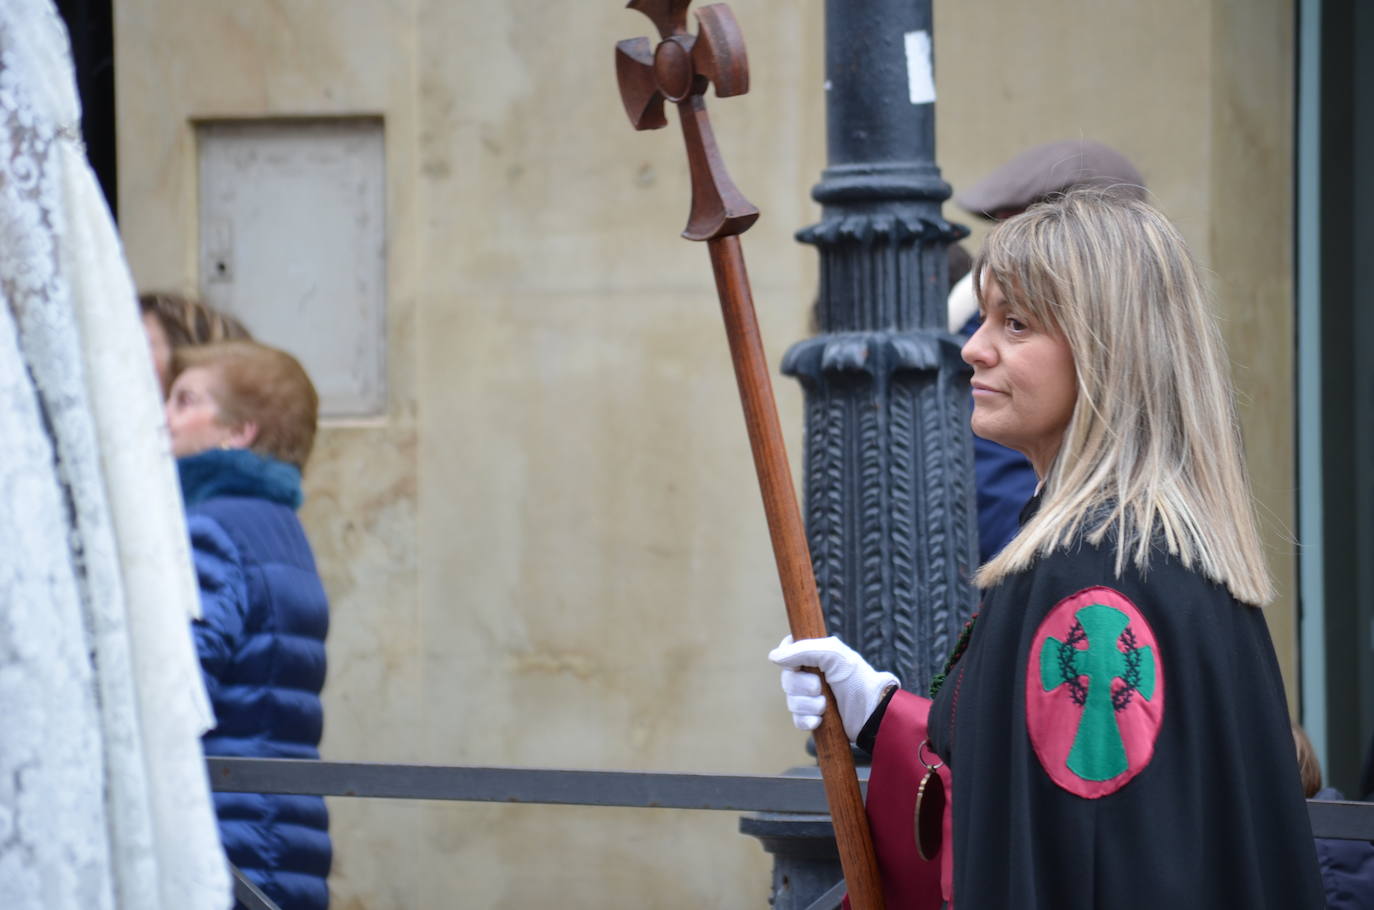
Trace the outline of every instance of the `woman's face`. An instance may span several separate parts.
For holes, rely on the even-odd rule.
[[[143,312],[142,320],[159,382],[159,388],[164,396],[168,394],[172,357],[172,351],[170,341],[161,320],[152,312]]]
[[[1039,477],[1043,478],[1057,454],[1076,401],[1077,392],[1075,368],[1067,340],[1059,333],[1037,324],[1029,314],[1017,312],[994,281],[987,279],[984,283],[983,323],[962,349],[963,359],[973,367],[972,390],[974,405],[972,428],[975,434],[1026,454]]]
[[[172,385],[166,404],[166,418],[171,437],[173,454],[177,457],[192,455],[214,448],[225,447],[242,447],[237,430],[220,422],[220,407],[215,398],[217,378],[212,367],[191,367],[181,372]]]

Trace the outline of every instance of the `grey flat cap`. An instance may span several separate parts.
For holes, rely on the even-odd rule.
[[[1019,154],[965,190],[955,195],[955,202],[970,213],[991,217],[999,211],[1022,209],[1050,194],[1083,185],[1109,187],[1125,196],[1144,199],[1144,179],[1137,169],[1118,151],[1095,141],[1078,139],[1055,142],[1033,147]]]

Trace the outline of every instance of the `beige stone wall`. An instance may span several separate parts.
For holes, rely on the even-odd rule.
[[[116,2],[121,229],[141,287],[197,287],[194,119],[378,113],[387,138],[389,405],[384,419],[325,427],[308,476],[305,516],[334,606],[324,754],[330,759],[770,773],[806,760],[762,655],[783,632],[783,615],[704,248],[678,239],[688,200],[679,132],[634,133],[620,108],[611,65],[614,41],[648,32],[647,21],[617,4],[523,0],[186,3],[166,0]],[[1028,143],[1082,134],[1126,150],[1214,271],[1243,388],[1254,472],[1274,528],[1291,523],[1291,424],[1288,286],[1290,1],[951,3],[936,2],[941,165],[952,183],[969,181]],[[770,862],[755,842],[737,835],[735,814],[333,800],[336,908],[764,905]],[[820,1],[734,0],[751,51],[752,93],[710,105],[736,181],[765,214],[744,241],[771,360],[804,334],[816,259],[790,235],[818,215],[807,194],[824,164]],[[799,389],[777,380],[783,423],[795,452],[801,428]],[[1291,596],[1270,613],[1290,680],[1293,669]],[[1276,559],[1291,590],[1290,550],[1274,531]]]
[[[242,3],[221,6],[129,0],[117,8],[122,232],[141,286],[195,288],[195,119],[379,113],[387,125],[390,407],[383,421],[325,427],[308,474],[305,516],[333,604],[324,755],[330,759],[770,773],[807,760],[778,702],[775,674],[762,659],[785,625],[704,247],[678,239],[688,200],[679,132],[635,134],[621,110],[611,64],[614,41],[648,32],[647,21],[612,4],[480,3]],[[759,845],[736,834],[737,814],[331,801],[337,860],[331,882],[338,908],[723,905],[766,900],[770,865]],[[775,17],[779,3],[738,10],[755,56],[753,95],[719,107],[718,124],[738,180],[767,214],[748,239],[756,298],[773,359],[802,334],[814,276],[790,232],[814,216],[806,192],[820,170],[819,58],[794,49],[819,46],[818,15]],[[799,389],[780,382],[784,425],[800,436]]]
[[[1212,48],[1217,61],[1210,78],[1212,93],[1210,192],[1211,221],[1207,246],[1234,367],[1242,428],[1266,543],[1280,594],[1267,615],[1287,684],[1291,712],[1299,705],[1296,533],[1296,429],[1294,379],[1296,373],[1293,250],[1294,44],[1292,3],[1285,0],[1223,0],[1213,6]]]

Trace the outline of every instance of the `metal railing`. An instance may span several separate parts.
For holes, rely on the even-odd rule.
[[[213,791],[370,798],[752,812],[822,814],[829,810],[820,777],[705,774],[369,763],[309,760],[209,757],[206,762]],[[1374,803],[1307,801],[1314,836],[1322,838],[1374,841]],[[280,910],[235,868],[235,897],[245,910]],[[845,894],[842,881],[818,898],[807,910],[833,910]]]
[[[236,910],[281,910],[278,906],[269,898],[237,868],[230,864],[230,869],[233,879],[233,893],[236,900]]]

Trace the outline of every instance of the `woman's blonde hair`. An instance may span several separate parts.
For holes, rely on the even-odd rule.
[[[1109,539],[1116,550],[1116,571],[1120,575],[1128,559],[1142,572],[1147,570],[1152,547],[1161,544],[1183,564],[1226,586],[1238,600],[1258,606],[1270,601],[1275,593],[1262,548],[1245,467],[1224,346],[1198,270],[1180,234],[1161,213],[1147,203],[1091,190],[1074,190],[1000,224],[989,235],[973,269],[980,302],[987,281],[995,281],[1011,306],[1067,339],[1076,368],[1078,397],[1057,456],[1043,480],[1041,507],[1014,538],[977,573],[976,584],[985,588],[1082,536],[1095,545]]]
[[[139,295],[140,314],[152,314],[161,324],[173,350],[186,346],[237,340],[252,340],[250,333],[236,318],[215,309],[201,301],[171,292],[150,292]]]

